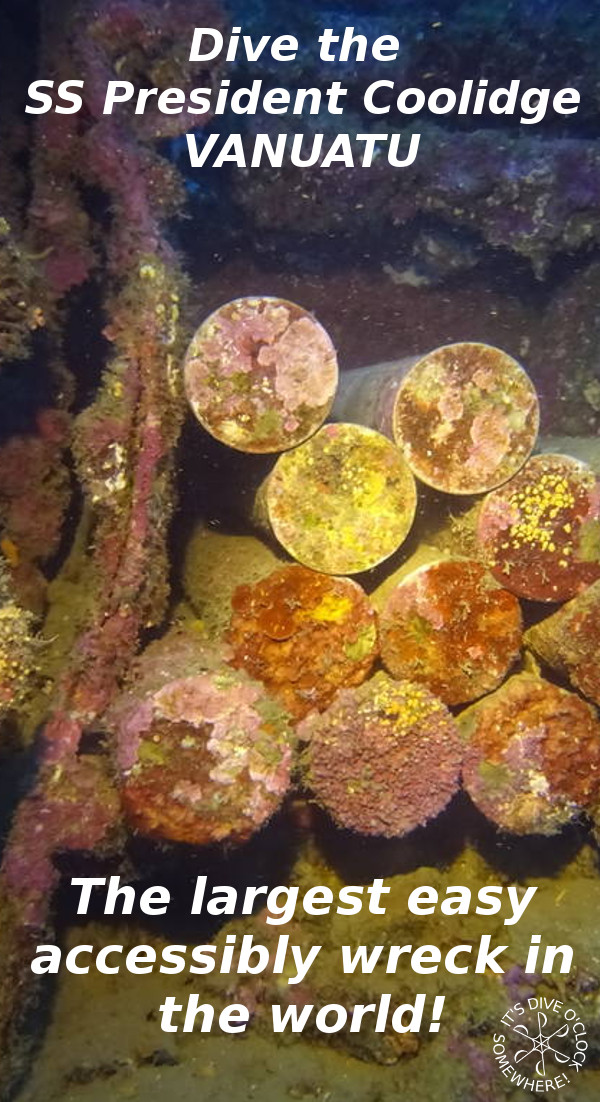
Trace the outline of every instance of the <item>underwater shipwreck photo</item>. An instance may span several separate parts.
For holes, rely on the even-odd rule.
[[[516,1102],[529,1096],[596,1102],[600,1094],[600,9],[588,0],[251,0],[0,0],[0,1102]]]

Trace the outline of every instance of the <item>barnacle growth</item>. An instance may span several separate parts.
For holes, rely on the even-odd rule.
[[[220,441],[241,451],[260,453],[275,452],[294,447],[306,439],[320,427],[330,410],[337,386],[338,370],[335,350],[327,333],[312,315],[296,304],[277,298],[260,297],[238,299],[222,306],[207,318],[195,333],[187,352],[184,367],[186,393],[193,411],[203,426]]]
[[[475,804],[498,827],[510,833],[553,835],[582,810],[596,804],[600,795],[600,722],[594,709],[579,697],[532,674],[515,675],[494,693],[465,710],[458,719],[464,743],[463,777],[464,785]]]
[[[479,547],[494,576],[510,591],[524,598],[547,602],[568,600],[600,577],[600,482],[590,467],[568,456],[545,454],[531,458],[521,472],[505,486],[493,492],[484,502],[479,513],[477,535]]]
[[[497,348],[481,343],[463,342],[438,348],[422,358],[406,374],[398,387],[393,416],[393,433],[414,474],[425,483],[441,491],[454,494],[473,494],[486,492],[502,484],[516,474],[533,450],[539,426],[539,405],[534,387],[524,370],[512,357]]]
[[[358,688],[341,690],[324,714],[313,713],[299,724],[298,735],[309,743],[306,753],[306,779],[316,798],[339,825],[364,834],[388,837],[402,836],[437,816],[446,806],[458,788],[461,752],[456,722],[444,704],[426,688],[407,681],[396,682],[381,672]]]
[[[395,677],[424,684],[448,704],[454,705],[471,701],[497,688],[518,656],[521,644],[522,618],[517,598],[498,585],[486,569],[476,561],[439,561],[420,567],[403,580],[391,593],[380,616],[380,634],[382,659],[388,671]]]
[[[293,558],[312,569],[334,574],[353,574],[370,569],[390,556],[405,541],[414,520],[417,499],[414,478],[397,448],[386,438],[373,430],[351,424],[328,424],[301,446],[280,456],[267,482],[264,494],[268,519],[276,538]]]
[[[377,631],[374,612],[363,590],[352,580],[317,573],[299,565],[290,565],[276,571],[253,585],[241,585],[233,595],[233,614],[228,638],[233,650],[232,664],[260,680],[294,717],[301,718],[313,709],[322,709],[329,704],[338,688],[358,684],[366,678],[377,656]]]

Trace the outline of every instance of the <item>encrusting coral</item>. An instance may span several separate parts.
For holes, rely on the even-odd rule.
[[[491,490],[516,474],[533,450],[539,426],[539,408],[535,389],[522,367],[511,357],[500,350],[484,344],[465,342],[437,348],[419,360],[405,375],[398,388],[393,415],[393,435],[415,475],[433,488],[452,494],[475,494]]]
[[[196,332],[188,349],[184,367],[186,391],[192,409],[203,426],[218,439],[232,447],[249,452],[274,452],[294,447],[318,429],[329,412],[334,398],[338,376],[337,358],[331,339],[315,318],[296,304],[280,299],[262,297],[238,299],[222,306],[207,318]]]
[[[321,710],[331,702],[338,688],[358,684],[367,677],[377,656],[377,629],[374,611],[360,586],[349,579],[320,574],[299,565],[290,565],[276,571],[258,583],[239,587],[232,597],[233,614],[227,638],[233,650],[232,664],[262,681],[271,693],[284,704],[292,716],[299,719],[315,708]]]
[[[522,624],[521,610],[517,598],[498,585],[486,569],[478,562],[454,560],[424,565],[407,576],[391,592],[379,617],[382,662],[394,677],[415,681],[428,687],[449,705],[465,703],[497,688],[518,656],[521,648]]]
[[[2,1001],[0,1005],[0,1046],[6,1054],[0,1077],[9,1084],[20,1063],[23,1039],[21,1020],[27,1009],[26,960],[30,944],[51,922],[52,890],[60,878],[53,859],[58,845],[83,849],[91,836],[100,844],[106,835],[105,812],[89,799],[88,772],[78,755],[85,725],[96,723],[112,701],[145,627],[161,618],[167,593],[165,541],[172,500],[170,454],[177,437],[183,411],[179,373],[181,296],[185,286],[175,254],[164,238],[163,222],[174,210],[179,195],[176,171],[139,140],[133,127],[103,113],[97,90],[120,64],[120,45],[159,64],[160,42],[168,53],[172,42],[172,7],[159,1],[128,6],[106,0],[100,4],[62,4],[42,30],[42,47],[49,71],[71,77],[74,62],[86,86],[84,117],[47,115],[60,123],[40,127],[34,160],[33,214],[38,220],[40,238],[49,233],[51,248],[46,269],[47,282],[58,291],[86,280],[93,260],[79,201],[81,184],[101,189],[110,203],[111,223],[104,235],[107,275],[105,336],[114,346],[96,402],[80,416],[74,435],[77,466],[85,494],[84,524],[94,517],[80,583],[91,591],[86,620],[56,685],[50,716],[41,736],[39,772],[34,787],[18,807],[6,845],[0,881],[0,908],[4,930],[0,954]],[[58,775],[71,777],[68,802],[73,828],[63,841],[51,828]]]
[[[183,584],[186,596],[209,635],[220,639],[229,626],[231,615],[233,594],[240,584],[251,585],[265,577],[283,564],[283,553],[279,556],[264,542],[252,535],[232,535],[212,528],[200,522],[194,529],[186,546],[183,567]]]
[[[134,829],[160,839],[203,845],[224,841],[241,842],[253,834],[275,813],[290,785],[292,739],[286,712],[265,693],[264,687],[243,673],[223,664],[228,652],[208,643],[192,632],[179,627],[148,648],[137,661],[125,693],[115,703],[107,722],[116,743],[115,755],[126,822]]]
[[[0,365],[5,361],[24,358],[29,350],[32,332],[45,324],[42,300],[39,296],[41,289],[36,281],[36,271],[32,260],[16,241],[10,225],[6,218],[0,216]]]
[[[525,636],[526,643],[536,656],[558,673],[566,675],[573,686],[600,707],[600,581],[590,586],[552,615],[529,628]]]
[[[370,680],[357,688],[341,690],[324,714],[313,713],[298,725],[298,736],[308,744],[305,756],[305,778],[316,799],[339,825],[359,833],[389,837],[403,836],[438,815],[458,790],[461,761],[461,746],[456,723],[446,706],[425,687],[406,681],[396,682],[380,671]]]
[[[514,479],[488,496],[483,503],[477,520],[477,535],[480,553],[499,582],[520,597],[547,602],[568,600],[600,577],[600,482],[590,467],[570,457],[549,454],[533,456]]]
[[[499,690],[463,711],[458,720],[464,744],[463,779],[466,790],[480,810],[502,830],[517,834],[554,834],[581,812],[594,806],[600,795],[600,721],[595,710],[579,697],[533,674],[523,673],[510,678]]]
[[[280,456],[261,493],[273,532],[286,551],[302,564],[316,570],[334,574],[354,574],[370,569],[390,556],[405,540],[413,524],[417,501],[414,478],[397,448],[386,438],[373,430],[350,424],[328,424],[302,445]]]
[[[35,432],[4,441],[0,451],[0,545],[11,579],[0,576],[0,714],[22,707],[38,667],[32,615],[21,607],[21,592],[43,607],[45,598],[28,569],[56,552],[71,486],[61,459],[69,441],[83,501],[74,548],[52,586],[65,589],[71,624],[56,648],[48,719],[36,738],[37,773],[14,815],[0,875],[0,1081],[8,1089],[22,1068],[24,1021],[31,1008],[31,946],[51,935],[53,893],[61,877],[56,857],[71,850],[123,860],[130,832],[193,846],[245,842],[277,812],[294,781],[295,719],[303,746],[297,775],[338,826],[373,837],[401,838],[441,814],[459,788],[461,767],[473,802],[503,831],[553,834],[580,812],[594,813],[600,802],[600,729],[596,711],[578,696],[529,673],[498,687],[521,648],[520,597],[574,602],[526,637],[538,655],[597,703],[598,480],[568,456],[529,459],[538,427],[538,399],[524,370],[501,350],[475,342],[436,349],[406,376],[396,408],[397,443],[354,423],[321,426],[330,409],[338,373],[333,343],[312,315],[292,302],[262,295],[226,303],[193,333],[186,314],[187,278],[167,235],[167,221],[182,210],[183,181],[154,143],[187,130],[186,116],[101,110],[108,78],[187,88],[196,77],[187,61],[186,0],[60,0],[43,11],[40,56],[53,79],[84,76],[84,108],[77,118],[50,113],[37,121],[31,165],[28,254],[0,220],[0,360],[24,355],[32,329],[43,326],[57,377],[66,298],[96,275],[106,362],[95,400],[71,424],[67,397],[35,412]],[[173,453],[185,411],[183,362],[187,344],[187,398],[200,420],[220,441],[252,452],[282,451],[261,499],[277,539],[301,563],[276,570],[277,555],[251,538],[196,532],[186,555],[184,586],[203,623],[169,631],[135,658],[148,630],[162,632],[170,584],[167,539],[173,507]],[[375,614],[364,592],[343,574],[372,570],[399,549],[412,529],[417,505],[415,474],[432,487],[458,495],[493,491],[479,508],[478,550],[502,589],[478,561],[436,563],[401,581],[380,617],[384,662],[398,680],[372,670],[379,650]],[[197,22],[222,28],[224,18],[209,0],[194,5]],[[357,176],[333,171],[322,186],[352,189]],[[48,312],[38,304],[33,263],[41,266]],[[497,690],[455,719],[448,708]],[[303,216],[317,221],[322,213],[302,196]],[[496,241],[492,222],[503,210],[486,212],[486,234]],[[259,175],[243,182],[251,208]],[[586,376],[585,399],[594,406],[598,393]],[[66,613],[53,607],[46,626],[50,630]],[[466,136],[467,149],[476,160],[478,138]],[[228,642],[219,638],[232,613]]]
[[[24,605],[39,614],[45,609],[47,582],[43,568],[59,547],[64,519],[71,497],[71,480],[64,458],[71,431],[71,419],[65,410],[45,407],[39,410],[35,417],[35,432],[14,433],[0,445],[0,527],[2,531],[0,546],[17,595]]]
[[[5,428],[0,446],[0,546],[19,602],[41,614],[45,605],[46,586],[43,565],[56,551],[71,493],[70,480],[65,455],[69,440],[70,418],[67,410],[69,386],[68,375],[58,353],[56,297],[41,281],[40,257],[32,255],[31,233],[19,228],[19,236],[4,218],[0,216],[0,371],[12,372],[9,378],[17,380],[22,369],[23,383],[16,382],[16,393],[39,389],[38,407],[29,421],[8,434]],[[39,329],[44,335],[34,340],[33,335]],[[36,370],[32,387],[32,366],[35,361]]]
[[[0,564],[0,717],[8,711],[19,708],[25,700],[33,678],[38,668],[35,638],[33,632],[34,617],[15,602],[4,568]]]

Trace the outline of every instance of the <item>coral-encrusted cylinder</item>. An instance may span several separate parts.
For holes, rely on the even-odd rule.
[[[293,558],[312,569],[333,574],[355,574],[369,569],[388,558],[403,543],[413,524],[417,500],[414,478],[400,452],[387,438],[372,430],[354,424],[332,424],[325,426],[304,444],[280,457],[267,481],[263,497],[269,522],[275,536]]]
[[[292,448],[308,438],[320,427],[331,409],[337,386],[338,372],[336,353],[328,334],[312,315],[296,304],[276,297],[240,298],[222,306],[207,318],[196,332],[187,351],[184,368],[186,394],[195,415],[208,432],[226,445],[245,452],[270,453]]]
[[[409,682],[395,682],[382,672],[358,688],[341,690],[324,714],[313,713],[299,724],[298,735],[309,743],[306,753],[306,779],[317,800],[331,815],[338,825],[364,834],[388,837],[402,836],[437,816],[447,805],[458,788],[461,757],[461,747],[456,722],[444,704],[427,689]]]
[[[516,477],[488,497],[482,505],[477,526],[477,538],[482,555],[499,582],[518,596],[544,602],[567,600],[600,578],[600,482],[590,467],[570,457],[550,454],[533,457]]]
[[[294,717],[301,718],[316,708],[320,710],[329,704],[338,688],[360,684],[370,671],[378,652],[375,614],[362,588],[349,579],[317,573],[299,565],[290,565],[274,572],[256,584],[240,586],[233,595],[233,611],[229,640],[233,650],[232,664],[260,680]]]
[[[595,805],[600,795],[600,722],[594,709],[579,697],[531,674],[521,674],[510,679],[496,692],[464,711],[458,719],[464,743],[463,783],[477,807],[502,830],[517,834],[553,835],[581,811]]]
[[[411,573],[392,591],[380,616],[381,660],[395,678],[411,680],[428,687],[448,704],[455,705],[472,701],[498,687],[521,651],[522,619],[518,599],[498,585],[486,569],[477,562],[456,560],[428,564]]]
[[[406,374],[399,385],[393,415],[393,435],[415,475],[425,483],[445,493],[464,495],[483,493],[501,485],[516,474],[533,450],[539,426],[539,407],[535,389],[522,367],[504,351],[482,343],[463,342],[438,348],[420,359]]]
[[[277,810],[290,784],[291,738],[286,712],[267,695],[263,686],[242,672],[221,664],[221,656],[205,649],[191,637],[177,631],[149,648],[139,665],[138,678],[113,709],[112,721],[117,737],[117,761],[121,777],[121,793],[126,817],[131,826],[148,836],[202,846],[223,841],[242,842],[256,832]]]
[[[553,614],[528,630],[524,639],[534,654],[561,675],[567,676],[572,685],[600,707],[600,581],[595,583]]]

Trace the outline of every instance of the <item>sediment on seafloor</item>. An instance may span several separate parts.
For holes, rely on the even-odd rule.
[[[192,532],[185,549],[182,582],[188,600],[209,636],[219,639],[229,626],[232,608],[231,600],[235,589],[242,584],[250,585],[265,577],[286,562],[285,552],[278,550],[252,534],[228,534],[199,523]]]

